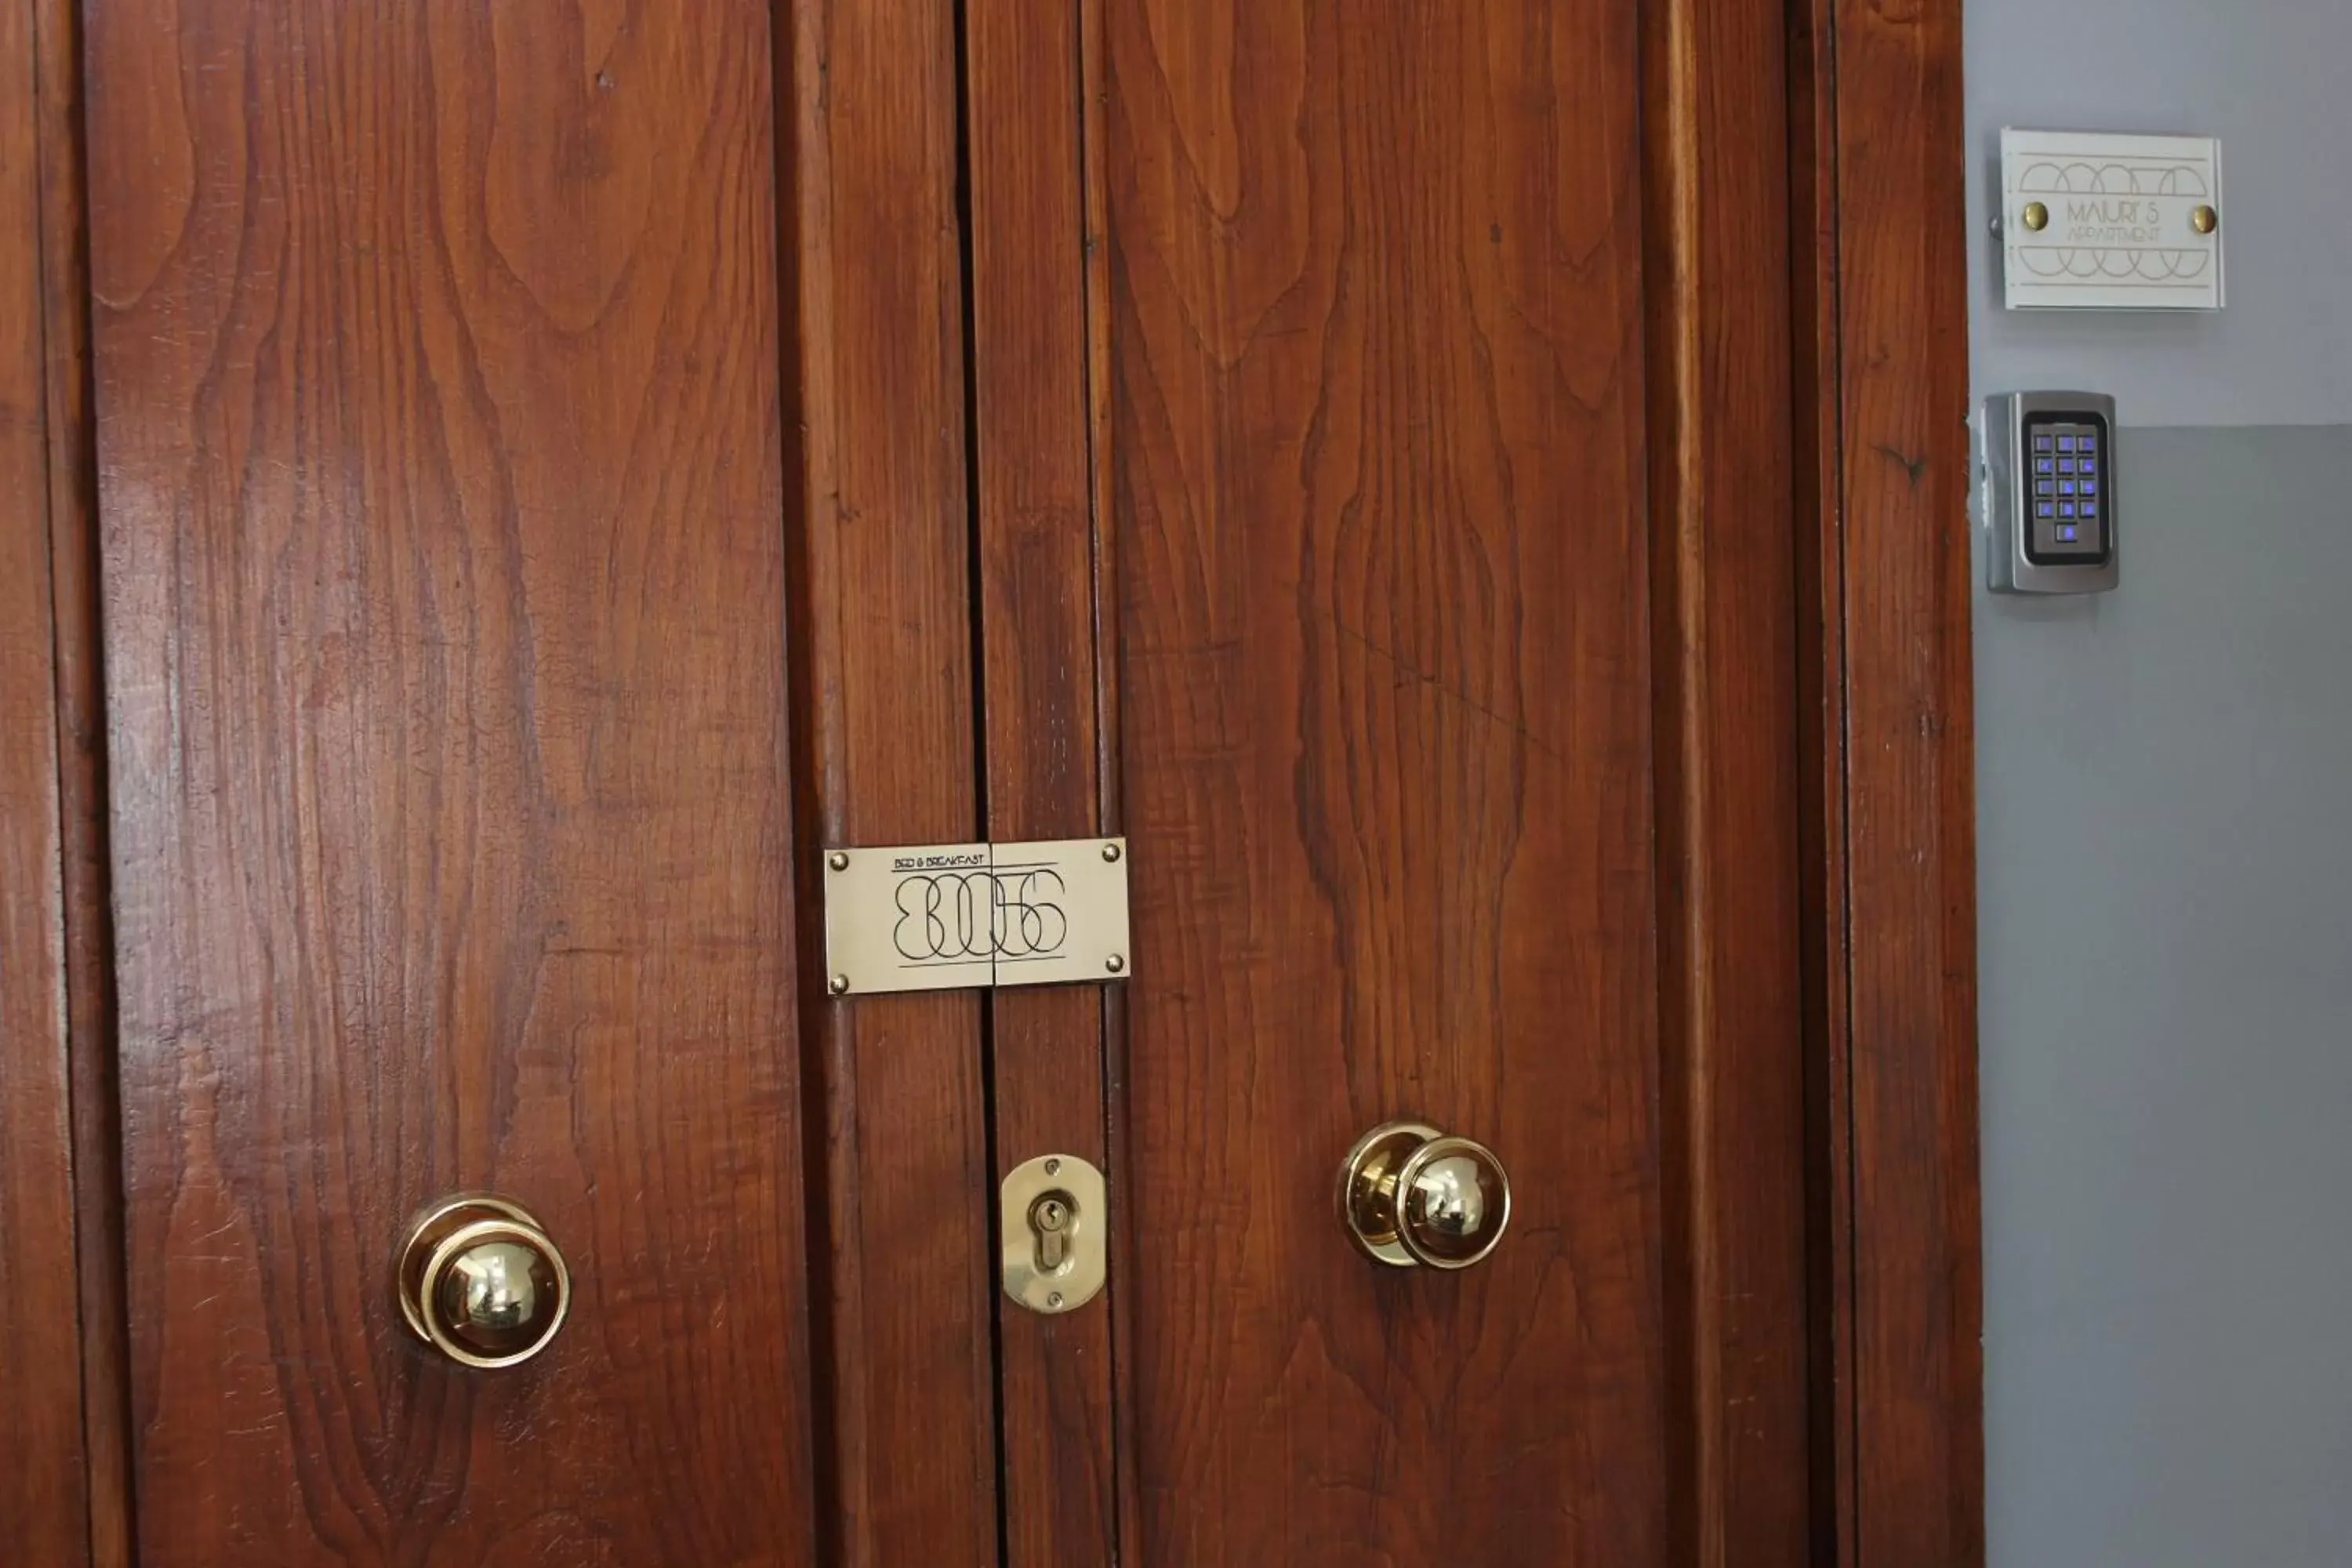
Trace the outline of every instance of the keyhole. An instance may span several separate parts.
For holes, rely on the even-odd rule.
[[[1049,1274],[1059,1271],[1068,1260],[1069,1228],[1074,1214],[1074,1206],[1066,1194],[1057,1192],[1042,1195],[1033,1205],[1029,1214],[1030,1224],[1035,1237],[1038,1272]]]

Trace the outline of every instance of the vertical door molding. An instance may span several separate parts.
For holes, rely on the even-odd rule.
[[[804,908],[802,1034],[814,1112],[809,1137],[815,1317],[823,1562],[844,1568],[984,1568],[996,1563],[999,1529],[992,1337],[995,1295],[982,999],[969,991],[830,999],[821,958],[822,851],[827,847],[969,841],[979,835],[964,290],[958,190],[959,53],[954,0],[813,0],[777,10],[776,115],[788,134],[777,174],[787,228],[779,265],[790,318],[783,342],[793,583],[793,700],[803,819],[815,827],[797,860]]]
[[[76,505],[71,479],[55,470],[72,432],[57,428],[47,235],[44,27],[57,20],[58,6],[12,0],[0,8],[0,1388],[8,1394],[11,1462],[0,1467],[0,1510],[9,1553],[61,1565],[90,1562],[92,1450],[86,1437],[72,1079],[70,1037],[68,904],[79,837],[60,794],[79,773],[59,709],[70,679],[60,668],[60,608],[70,616],[79,573],[53,574],[52,548],[77,542],[79,515],[53,518],[53,508]]]
[[[1109,830],[1100,711],[1107,649],[1117,649],[1116,626],[1099,593],[1090,367],[1102,317],[1090,216],[1100,169],[1084,154],[1095,101],[1085,82],[1090,7],[1076,1],[967,0],[963,6],[972,447],[985,837],[999,842],[1076,837]],[[1112,1292],[1065,1315],[1037,1315],[999,1294],[996,1298],[1004,1568],[1115,1561]],[[1101,985],[998,990],[988,1000],[994,1181],[1032,1156],[1060,1151],[1108,1165],[1104,1037],[1110,997]],[[1113,1197],[1112,1237],[1125,1228]]]
[[[90,316],[80,7],[77,0],[35,0],[46,334],[48,363],[49,514],[58,678],[59,797],[63,832],[67,999],[73,1109],[90,1558],[94,1568],[130,1568],[132,1553],[123,1201],[110,855],[100,531],[90,367]]]
[[[1799,636],[1792,436],[1787,20],[1746,0],[1665,0],[1643,8],[1650,492],[1658,848],[1660,1048],[1672,1562],[1801,1568],[1810,1558],[1805,1047],[1797,706]]]

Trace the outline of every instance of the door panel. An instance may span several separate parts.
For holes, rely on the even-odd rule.
[[[1643,187],[1634,10],[1601,0],[1499,0],[1397,7],[1360,25],[1336,6],[1153,1],[1110,7],[1109,189],[1126,787],[1135,859],[1129,1224],[1143,1560],[1173,1563],[1662,1563],[1668,1510],[1648,554],[1643,519]],[[1380,1268],[1353,1253],[1332,1215],[1337,1164],[1360,1131],[1407,1114],[1490,1143],[1510,1170],[1517,1209],[1492,1261],[1458,1275]]]
[[[110,713],[136,1483],[142,1563],[799,1563],[811,1550],[789,795],[771,83],[766,8],[730,0],[652,7],[182,3],[89,11],[90,203]],[[569,1257],[577,1294],[569,1325],[538,1362],[486,1374],[435,1360],[398,1321],[387,1276],[407,1218],[424,1201],[456,1188],[491,1188],[534,1209]]]

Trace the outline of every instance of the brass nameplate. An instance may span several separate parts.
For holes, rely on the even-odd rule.
[[[1130,971],[1126,840],[1116,837],[1050,841],[835,848],[826,852],[824,879],[827,987],[835,996],[947,988],[1028,985],[1125,979]]]

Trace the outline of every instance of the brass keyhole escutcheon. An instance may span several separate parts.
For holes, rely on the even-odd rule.
[[[1022,1163],[1006,1175],[1000,1188],[1000,1261],[1003,1290],[1017,1303],[1045,1315],[1066,1312],[1085,1304],[1099,1292],[1108,1276],[1108,1211],[1104,1180],[1097,1168],[1078,1156],[1059,1153],[1038,1156]]]
[[[1399,1120],[1372,1129],[1349,1152],[1340,1172],[1338,1198],[1340,1219],[1353,1243],[1369,1257],[1391,1266],[1457,1270],[1483,1261],[1497,1246],[1511,1217],[1511,1194],[1507,1172],[1492,1151],[1471,1139],[1447,1135],[1426,1124]]]
[[[395,1295],[404,1320],[420,1339],[459,1364],[485,1370],[516,1365],[537,1355],[551,1343],[568,1316],[572,1281],[562,1254],[535,1217],[519,1205],[488,1194],[468,1194],[446,1197],[426,1207],[413,1222],[395,1268]]]

